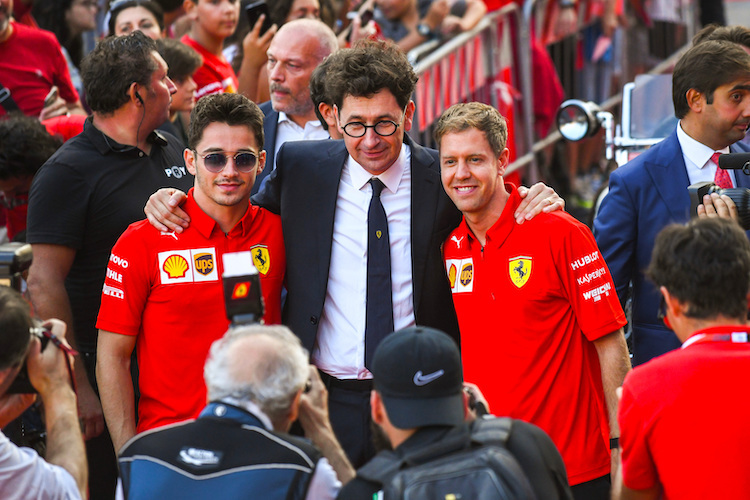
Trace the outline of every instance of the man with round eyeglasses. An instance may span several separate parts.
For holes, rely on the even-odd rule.
[[[190,228],[180,233],[158,231],[145,220],[131,225],[114,246],[107,271],[97,325],[99,332],[97,379],[101,392],[103,411],[117,451],[136,433],[197,416],[207,401],[202,369],[210,344],[227,330],[221,278],[223,271],[222,255],[229,252],[249,251],[260,276],[265,312],[263,319],[268,325],[281,321],[280,298],[286,263],[279,217],[248,202],[256,176],[265,166],[266,153],[263,149],[263,114],[256,105],[240,94],[214,94],[201,99],[194,110],[189,131],[189,147],[184,152],[185,165],[196,180],[183,207],[194,221]],[[130,376],[130,360],[134,347],[137,353],[140,392],[137,427]]]

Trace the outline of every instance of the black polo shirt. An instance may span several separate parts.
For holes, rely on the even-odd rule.
[[[31,243],[56,244],[76,249],[76,256],[66,281],[66,287],[72,308],[76,341],[81,352],[95,352],[97,333],[95,326],[108,260],[112,248],[119,237],[130,224],[145,218],[143,209],[150,195],[161,187],[174,187],[186,192],[193,186],[194,179],[184,166],[183,152],[176,138],[168,134],[152,132],[147,140],[152,144],[150,155],[135,147],[120,145],[96,128],[89,117],[85,123],[83,132],[65,143],[41,168],[34,179],[29,197],[27,241]]]

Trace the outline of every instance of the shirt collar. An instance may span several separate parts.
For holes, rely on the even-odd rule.
[[[210,238],[214,231],[222,231],[216,221],[206,214],[198,205],[194,198],[194,187],[188,191],[188,196],[183,208],[190,215],[191,221],[191,225],[206,239]],[[248,208],[243,217],[228,234],[234,236],[237,232],[240,235],[246,235],[250,230],[257,208],[248,203]]]
[[[680,121],[677,126],[677,136],[684,155],[693,162],[698,169],[703,169],[711,159],[712,156],[716,151],[691,137],[682,129]],[[729,153],[729,146],[717,152],[724,153]]]
[[[313,120],[306,122],[305,127],[301,127],[295,122],[284,112],[280,111],[278,114],[278,124],[286,123],[299,129],[304,130],[308,125],[312,127],[322,127],[322,123],[318,120]]]
[[[347,159],[349,169],[352,180],[352,184],[356,189],[360,190],[368,183],[371,178],[376,177],[381,180],[388,190],[392,193],[397,192],[407,165],[406,164],[407,151],[408,145],[402,144],[401,150],[399,155],[395,162],[384,172],[376,176],[368,172],[350,156]]]
[[[509,197],[500,216],[493,226],[486,232],[486,245],[492,244],[495,247],[500,247],[516,226],[515,218],[513,214],[522,201],[518,192],[513,184],[505,183],[505,188],[509,193]],[[478,242],[468,225],[464,217],[460,224],[461,229],[466,233],[471,243]]]
[[[231,397],[225,397],[217,401],[213,401],[206,406],[201,412],[200,417],[210,416],[221,418],[226,418],[251,425],[257,425],[258,420],[266,430],[274,430],[272,423],[268,416],[254,403],[248,400],[242,400]]]
[[[90,115],[84,122],[83,133],[89,138],[100,154],[105,155],[111,152],[117,154],[127,153],[137,155],[141,150],[134,146],[121,144],[105,134],[94,125],[92,117]],[[168,143],[166,137],[158,131],[154,129],[147,138],[147,142],[157,147],[165,147]]]

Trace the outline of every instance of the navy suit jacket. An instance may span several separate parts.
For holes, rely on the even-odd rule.
[[[264,141],[263,148],[266,152],[266,165],[264,169],[256,178],[251,194],[254,195],[259,191],[263,184],[270,174],[273,169],[275,157],[275,145],[277,132],[279,113],[273,110],[271,100],[260,104],[259,107],[265,116],[263,124],[264,136]]]
[[[284,322],[297,335],[308,350],[313,348],[326,294],[333,237],[334,220],[340,177],[348,154],[343,140],[297,141],[283,144],[279,152],[277,165],[263,188],[253,199],[254,203],[281,215],[283,233],[287,257],[287,298],[283,314]],[[406,137],[405,141],[411,148],[412,179],[411,184],[411,236],[414,309],[417,324],[437,328],[448,333],[459,343],[459,331],[450,289],[441,254],[441,245],[461,219],[461,214],[442,189],[437,151],[421,147]]]
[[[609,184],[609,192],[604,199],[594,223],[594,236],[612,275],[620,300],[624,303],[628,293],[629,283],[633,282],[633,300],[632,304],[633,364],[637,365],[679,347],[680,342],[671,330],[667,329],[657,316],[660,302],[660,292],[644,275],[650,262],[656,236],[669,223],[686,223],[690,218],[690,201],[687,188],[690,184],[681,148],[675,130],[671,135],[611,174]],[[741,170],[734,170],[738,187],[750,187],[750,176],[743,174]],[[730,148],[733,153],[743,150],[738,144]]]

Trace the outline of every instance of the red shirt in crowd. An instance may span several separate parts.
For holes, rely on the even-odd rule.
[[[203,57],[203,65],[193,74],[193,78],[197,85],[196,96],[196,100],[206,95],[218,93],[236,93],[238,88],[238,79],[232,67],[223,56],[217,56],[209,52],[201,45],[186,34],[181,39],[182,42],[196,50]]]

